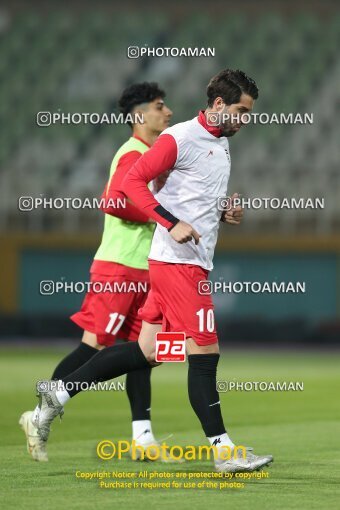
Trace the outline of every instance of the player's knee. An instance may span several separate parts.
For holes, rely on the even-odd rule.
[[[97,342],[97,335],[87,331],[84,331],[84,333],[82,339],[82,343],[89,345],[89,346],[97,349],[98,350],[102,350],[105,346],[102,345]]]
[[[143,348],[142,351],[145,357],[148,362],[152,367],[157,366],[162,363],[160,363],[156,362],[155,355],[155,349],[153,348]]]
[[[150,364],[152,367],[156,367],[163,364],[162,362],[158,362],[154,361],[155,362],[150,362]]]
[[[219,354],[219,347],[218,343],[216,343],[205,345],[201,345],[197,343],[196,342],[193,338],[187,338],[186,345],[187,351],[189,355],[192,354],[199,354],[203,355],[214,354]]]
[[[156,364],[155,357],[155,352],[146,352],[148,353],[144,353],[144,355],[146,359],[150,365],[154,366],[155,362]]]

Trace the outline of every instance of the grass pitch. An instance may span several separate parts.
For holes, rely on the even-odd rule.
[[[97,509],[175,508],[179,510],[219,508],[284,510],[291,509],[340,509],[340,494],[339,473],[340,461],[339,354],[224,352],[219,367],[219,379],[243,381],[303,381],[305,391],[287,392],[234,391],[220,394],[223,412],[228,431],[235,443],[254,446],[255,453],[272,453],[275,459],[266,479],[244,481],[244,488],[204,489],[196,486],[203,479],[195,480],[196,488],[162,489],[100,489],[98,479],[87,480],[76,478],[75,472],[119,471],[132,472],[153,471],[177,473],[210,472],[212,466],[209,461],[197,461],[176,465],[134,462],[127,456],[121,461],[102,461],[96,455],[96,444],[102,440],[129,440],[131,427],[128,401],[125,392],[90,392],[79,395],[67,404],[62,422],[55,420],[48,447],[49,463],[33,462],[26,452],[24,435],[18,425],[19,416],[24,410],[33,409],[36,403],[34,387],[37,380],[49,377],[55,365],[66,352],[61,350],[0,349],[1,441],[0,447],[1,497],[3,509]],[[198,445],[206,443],[199,424],[189,405],[186,384],[186,364],[167,364],[155,369],[152,376],[153,386],[152,417],[154,434],[160,438],[173,434],[166,442],[170,445]]]

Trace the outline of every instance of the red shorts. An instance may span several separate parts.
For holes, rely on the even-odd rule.
[[[71,316],[71,320],[85,330],[97,335],[97,342],[102,345],[109,346],[113,345],[116,338],[125,339],[137,342],[141,327],[141,319],[138,315],[138,309],[144,305],[149,287],[148,271],[133,269],[117,264],[121,269],[114,275],[106,275],[94,273],[91,274],[91,283],[97,283],[86,295],[82,304],[80,311]],[[105,286],[105,292],[98,292],[99,286]],[[112,292],[108,291],[109,288],[113,290],[119,290]],[[137,278],[139,274],[142,278]]]
[[[143,307],[139,312],[140,319],[153,324],[162,323],[164,331],[185,332],[186,336],[193,338],[198,345],[210,345],[218,342],[215,325],[214,314],[214,305],[210,294],[199,295],[199,282],[207,280],[208,272],[199,266],[187,264],[167,263],[149,260],[149,270],[151,289]]]

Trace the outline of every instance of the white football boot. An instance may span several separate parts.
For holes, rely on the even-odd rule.
[[[246,456],[244,457],[241,449],[237,449],[237,455],[234,456],[233,451],[230,460],[215,459],[215,465],[216,471],[221,472],[231,473],[242,472],[250,472],[254,471],[259,470],[264,467],[269,465],[273,460],[273,455],[258,456],[251,453],[253,449],[247,446],[246,451]]]
[[[51,424],[54,419],[59,415],[60,419],[64,413],[63,406],[59,402],[56,396],[56,389],[52,389],[47,391],[38,391],[39,403],[39,412],[34,419],[33,423],[36,427],[39,435],[42,440],[46,442],[49,436]]]
[[[19,420],[19,424],[23,430],[26,436],[27,442],[27,451],[35,461],[46,462],[48,461],[48,457],[46,449],[46,442],[41,439],[38,433],[38,429],[32,422],[33,411],[27,411],[22,414]]]

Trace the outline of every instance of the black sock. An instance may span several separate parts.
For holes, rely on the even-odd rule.
[[[132,421],[141,420],[150,420],[151,394],[151,366],[143,369],[133,371],[128,373],[126,379],[126,391],[129,399],[132,415]]]
[[[189,368],[188,375],[188,387],[189,399],[192,407],[200,421],[206,436],[210,437],[222,434],[226,432],[223,422],[219,400],[219,395],[216,389],[216,380],[217,366],[219,359],[219,354],[210,354],[198,355],[188,355]]]
[[[73,388],[66,387],[67,393],[72,397],[81,391],[81,383],[84,382],[88,384],[105,381],[119,376],[131,371],[145,368],[150,366],[141,349],[138,342],[130,342],[125,344],[108,347],[100,351],[87,362],[72,373],[62,378],[62,380],[65,384],[69,383],[73,383]]]
[[[69,354],[64,358],[60,362],[55,369],[52,375],[52,379],[60,379],[65,376],[73,372],[85,363],[94,355],[99,351],[96,348],[92,347],[85,343],[81,342],[76,349]]]

